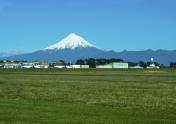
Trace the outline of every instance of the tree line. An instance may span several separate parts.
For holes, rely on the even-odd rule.
[[[126,62],[130,65],[128,66],[140,66],[144,68],[147,68],[145,67],[150,66],[151,62],[146,62],[142,61],[138,62],[133,62],[125,61],[122,59],[114,59],[116,58],[108,59],[98,59],[91,58],[87,59],[81,59],[77,60],[75,64],[82,65],[86,65],[86,64],[90,66],[90,68],[95,68],[97,64],[98,65],[102,65],[109,64],[115,62]],[[164,65],[160,65],[158,62],[154,62],[155,65],[158,66],[162,66]]]
[[[91,58],[87,59],[83,59],[85,60],[81,59],[77,60],[75,64],[82,65],[89,65],[90,68],[95,68],[97,64],[98,65],[103,65],[108,64],[114,62],[124,62],[124,60],[120,59],[113,59],[115,58],[109,59],[98,59]]]
[[[171,62],[170,65],[171,68],[176,68],[176,62]]]

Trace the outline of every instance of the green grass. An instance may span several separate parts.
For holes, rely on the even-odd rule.
[[[176,70],[105,70],[101,69],[69,70],[44,69],[36,70],[31,69],[27,70],[6,70],[0,69],[0,124],[74,124],[176,124]]]

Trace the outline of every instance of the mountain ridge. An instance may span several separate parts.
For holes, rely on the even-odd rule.
[[[94,59],[101,58],[109,59],[111,58],[122,59],[128,61],[134,62],[145,61],[145,62],[150,61],[150,58],[154,58],[155,60],[161,64],[168,65],[169,65],[169,63],[173,61],[174,63],[176,60],[176,50],[161,50],[163,49],[156,50],[152,50],[150,49],[142,51],[129,51],[125,50],[121,52],[117,52],[113,50],[108,50],[110,51],[100,49],[98,48],[94,45],[90,43],[83,38],[73,33],[70,34],[70,35],[55,44],[48,47],[42,50],[37,51],[30,53],[18,55],[7,57],[3,57],[0,59],[17,60],[37,61],[50,61],[48,62],[54,61],[63,60],[67,62],[72,62],[73,64],[76,60],[81,59],[96,58]]]

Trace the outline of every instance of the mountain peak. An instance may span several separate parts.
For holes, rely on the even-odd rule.
[[[80,36],[74,33],[70,33],[67,37],[80,37]]]
[[[78,35],[74,33],[70,33],[68,36],[59,42],[46,48],[45,49],[45,50],[60,49],[64,49],[68,48],[69,49],[73,49],[81,47],[84,48],[91,47],[95,47],[95,46],[91,44],[83,38]]]

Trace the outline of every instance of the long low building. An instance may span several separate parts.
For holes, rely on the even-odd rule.
[[[108,64],[104,65],[97,65],[96,68],[108,69],[113,68],[112,64]]]
[[[49,68],[49,65],[34,65],[34,68],[41,69],[39,68],[44,68],[45,69]]]
[[[80,68],[84,69],[89,68],[89,65],[55,65],[54,68],[61,68],[74,69],[82,69]]]
[[[89,68],[89,65],[70,65],[70,68]]]
[[[112,63],[112,68],[117,68],[121,69],[122,67],[122,69],[125,68],[129,68],[129,67],[128,63],[121,63],[116,62]]]
[[[121,62],[113,62],[113,63],[102,65],[97,65],[96,68],[109,69],[113,68],[116,69],[114,68],[118,69],[122,69],[129,68],[129,67],[128,63],[123,62],[125,63]]]
[[[21,68],[34,68],[34,63],[22,63]]]
[[[8,69],[13,68],[20,68],[21,66],[21,64],[4,64],[4,68]]]

